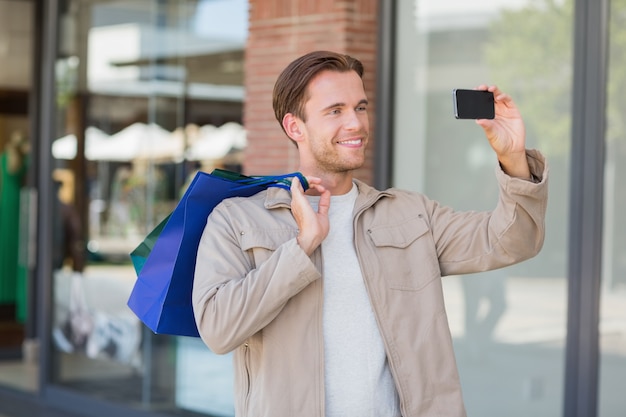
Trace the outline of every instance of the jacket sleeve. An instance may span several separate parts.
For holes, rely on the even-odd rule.
[[[258,248],[263,254],[263,261],[257,265],[253,250],[242,249],[241,236],[247,232],[236,230],[230,217],[238,215],[230,213],[226,204],[220,203],[209,216],[198,247],[192,297],[195,319],[201,337],[207,346],[217,354],[226,353],[243,344],[245,340],[263,328],[277,316],[288,301],[313,281],[319,278],[320,274],[310,259],[297,243],[295,238],[290,238],[274,248]]]
[[[537,150],[526,150],[533,181],[511,177],[505,174],[499,166],[496,170],[496,175],[499,185],[499,200],[495,210],[488,212],[456,212],[451,209],[433,203],[430,214],[431,228],[437,251],[442,275],[461,274],[485,271],[507,266],[526,260],[538,254],[543,245],[545,234],[545,220],[548,192],[548,168],[544,157]]]

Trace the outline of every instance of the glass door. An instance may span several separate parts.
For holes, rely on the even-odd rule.
[[[468,414],[479,416],[558,416],[562,412],[567,303],[566,269],[568,194],[571,113],[573,1],[511,1],[467,2],[455,0],[398,0],[396,15],[396,56],[392,182],[394,186],[422,192],[446,205],[462,210],[490,210],[497,202],[497,186],[494,173],[497,162],[481,128],[471,121],[454,119],[452,91],[457,88],[473,88],[481,84],[495,84],[512,96],[521,110],[527,129],[527,147],[541,150],[551,167],[550,198],[546,222],[547,234],[542,252],[533,259],[511,267],[488,273],[443,278],[446,303]]]
[[[29,102],[33,93],[33,67],[35,28],[35,1],[0,0],[0,113],[0,385],[33,392],[38,388],[37,344],[34,332],[34,315],[30,309],[29,297],[34,292],[31,284],[32,254],[30,250],[34,241],[32,217],[33,212],[31,178],[31,151],[35,145],[33,135],[30,129],[31,121]]]
[[[133,408],[177,414],[187,412],[216,415],[233,415],[230,357],[213,355],[198,339],[155,335],[137,319],[126,305],[136,277],[129,254],[157,224],[172,211],[196,171],[216,168],[238,169],[246,137],[241,124],[243,93],[243,60],[247,26],[247,1],[152,0],[118,1],[73,0],[65,2],[59,16],[60,32],[56,70],[58,130],[51,150],[54,160],[53,180],[58,188],[57,246],[69,249],[57,254],[53,273],[52,382],[56,387],[88,397]]]
[[[626,224],[623,214],[626,209],[626,189],[623,184],[623,179],[626,175],[626,131],[624,115],[626,111],[626,75],[624,71],[626,60],[626,2],[619,0],[610,1],[608,82],[607,89],[606,142],[604,212],[603,270],[600,315],[600,330],[599,415],[603,417],[617,417],[623,415],[626,408],[626,398],[619,387],[626,372]]]

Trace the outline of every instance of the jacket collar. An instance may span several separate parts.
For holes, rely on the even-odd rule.
[[[389,197],[393,198],[393,194],[386,190],[382,191],[378,190],[373,187],[368,185],[361,181],[354,179],[355,182],[358,188],[359,192],[355,206],[355,213],[368,208],[375,204],[379,200],[383,198]]]
[[[354,179],[359,192],[355,206],[355,209],[366,208],[372,205],[381,198],[386,197],[393,197],[393,194],[386,190],[384,191],[380,191],[372,187],[357,179]],[[277,187],[267,187],[264,205],[266,209],[272,209],[284,207],[290,208],[291,202],[291,193],[285,189]]]

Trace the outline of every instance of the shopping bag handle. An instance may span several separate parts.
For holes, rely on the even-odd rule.
[[[299,172],[274,176],[248,176],[235,172],[216,168],[210,173],[212,175],[240,183],[243,185],[264,185],[281,188],[288,190],[290,189],[291,183],[293,177],[298,177],[305,191],[309,188],[308,182],[303,174]]]

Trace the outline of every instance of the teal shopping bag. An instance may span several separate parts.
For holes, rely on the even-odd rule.
[[[132,261],[138,276],[128,301],[128,307],[155,333],[186,336],[199,336],[194,317],[191,298],[197,250],[208,216],[215,206],[225,199],[233,197],[249,197],[269,187],[289,188],[293,177],[297,175],[306,190],[308,183],[302,174],[296,173],[278,176],[265,176],[251,177],[223,170],[214,170],[211,174],[204,172],[198,172],[173,212],[148,234],[144,240],[130,255]]]

